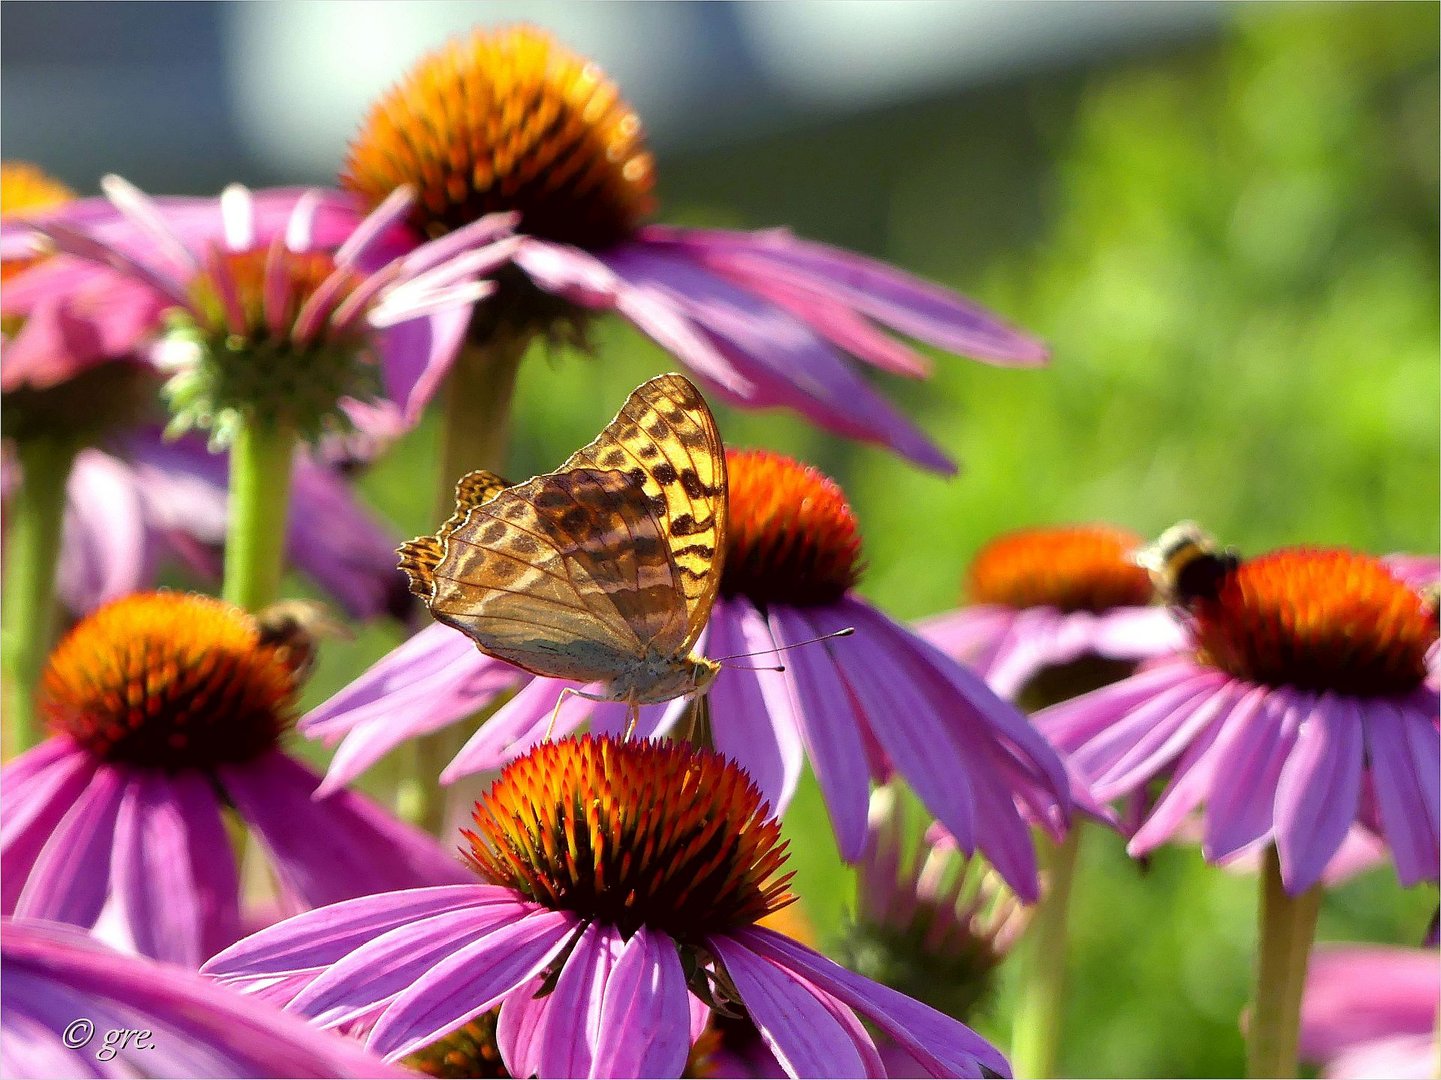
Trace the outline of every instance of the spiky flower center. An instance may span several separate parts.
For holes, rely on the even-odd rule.
[[[213,252],[205,269],[189,285],[195,313],[172,312],[164,356],[177,371],[165,389],[179,428],[197,427],[211,431],[214,442],[227,443],[240,424],[259,421],[296,430],[304,438],[312,440],[325,432],[348,429],[348,421],[339,404],[345,399],[370,400],[379,391],[379,373],[369,351],[368,325],[363,316],[364,295],[348,303],[364,281],[363,275],[336,265],[328,252],[293,252],[278,244],[266,248]]]
[[[1130,554],[1143,544],[1141,537],[1121,529],[1099,524],[1019,530],[993,539],[980,550],[971,563],[967,583],[967,596],[972,603],[1000,605],[1016,609],[1047,606],[1067,612],[1082,611],[1101,612],[1112,608],[1147,604],[1152,592],[1147,573],[1133,562]]]
[[[728,595],[744,595],[761,605],[771,602],[804,606],[835,602],[859,581],[861,541],[856,519],[839,485],[814,468],[772,451],[727,451],[729,499],[728,535],[721,590]]]
[[[291,720],[297,691],[295,650],[283,643],[268,643],[257,620],[239,608],[212,598],[192,594],[160,592],[131,595],[104,606],[82,620],[53,651],[39,687],[39,709],[53,730],[71,737],[103,760],[176,770],[245,762],[274,747]]]
[[[628,741],[587,736],[539,745],[509,765],[475,807],[468,857],[482,875],[553,909],[568,910],[631,934],[642,926],[661,930],[684,942],[752,923],[793,900],[787,889],[790,873],[777,877],[786,857],[779,827],[746,774],[726,757],[682,743]]]
[[[1236,676],[1261,683],[1366,696],[1402,693],[1416,688],[1426,676],[1426,652],[1439,639],[1435,611],[1419,594],[1400,581],[1376,558],[1341,549],[1288,548],[1244,562],[1223,582],[1215,597],[1198,600],[1191,607],[1200,657],[1205,661]]]
[[[420,194],[411,221],[426,235],[434,238],[495,211],[519,211],[522,232],[595,250],[627,238],[652,209],[653,162],[645,147],[640,121],[596,64],[556,43],[547,33],[524,25],[498,31],[479,30],[428,55],[376,103],[350,147],[340,183],[375,206],[400,184],[412,184]]]

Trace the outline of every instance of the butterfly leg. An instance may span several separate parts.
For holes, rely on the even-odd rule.
[[[550,742],[561,706],[566,699],[568,695],[579,696],[585,696],[572,687],[567,686],[563,688],[558,698],[547,728],[543,741]]]
[[[625,730],[624,737],[627,740],[631,739],[638,723],[639,715],[639,707],[634,697],[634,696],[627,698],[627,722]]]

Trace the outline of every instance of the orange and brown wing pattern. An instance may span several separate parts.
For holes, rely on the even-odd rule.
[[[659,523],[676,570],[686,609],[686,635],[680,651],[689,651],[707,620],[719,585],[725,545],[728,502],[725,453],[713,415],[697,388],[683,376],[673,373],[655,377],[633,391],[615,418],[590,445],[576,452],[557,473],[582,468],[622,471],[642,490]]]
[[[434,572],[435,590],[429,607],[437,619],[466,633],[486,652],[538,674],[587,682],[610,680],[632,668],[650,644],[665,651],[678,649],[684,638],[686,610],[659,520],[628,476],[613,470],[574,469],[538,477],[505,491],[471,511],[462,526],[449,535],[444,557]]]
[[[398,550],[400,557],[399,568],[407,575],[410,592],[426,600],[431,599],[434,587],[434,570],[443,558],[447,538],[463,525],[471,509],[490,500],[510,485],[496,474],[485,470],[476,470],[465,475],[457,483],[455,495],[456,509],[434,536],[418,537],[402,544]]]

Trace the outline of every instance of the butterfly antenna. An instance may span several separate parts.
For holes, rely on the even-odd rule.
[[[851,636],[855,633],[855,627],[847,627],[840,630],[797,642],[790,643],[779,647],[712,659],[719,663],[732,659],[782,652],[795,648],[836,638]],[[763,668],[751,669],[752,670],[771,670]]]
[[[726,666],[734,670],[764,671],[771,672],[784,672],[786,669],[784,665],[768,666],[762,666],[758,667],[729,664]]]

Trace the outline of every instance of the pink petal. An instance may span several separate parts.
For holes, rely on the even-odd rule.
[[[243,984],[289,974],[319,972],[388,930],[446,912],[514,901],[515,893],[500,886],[480,884],[435,887],[362,897],[297,915],[253,934],[220,953],[204,965],[203,972],[222,981]]]
[[[850,972],[817,953],[773,931],[758,926],[738,930],[730,936],[747,950],[799,975],[860,1013],[905,1047],[936,1076],[975,1077],[982,1075],[978,1065],[999,1076],[1010,1076],[1010,1068],[1004,1057],[990,1044],[961,1023],[890,988]]]
[[[834,661],[823,651],[805,646],[787,652],[787,671],[779,675],[791,696],[790,714],[796,718],[800,735],[826,802],[842,857],[850,863],[859,858],[864,846],[869,780],[869,770],[860,736],[861,722],[856,706],[838,680]],[[804,618],[792,609],[777,604],[769,613],[769,623],[776,643],[798,642],[814,636]]]
[[[96,769],[96,761],[67,738],[54,737],[9,762],[0,775],[0,914],[13,915],[19,898],[37,860],[53,833],[90,783]]]
[[[1437,1009],[1441,1001],[1441,974],[1434,949],[1412,949],[1381,945],[1355,946],[1324,944],[1317,946],[1309,961],[1301,1017],[1301,1054],[1308,1059],[1324,1061],[1349,1048],[1392,1035],[1434,1035]]]
[[[598,1028],[598,1040],[587,1076],[632,1078],[679,1075],[685,1065],[689,1049],[689,997],[676,943],[663,933],[642,927],[626,943],[605,983]]]
[[[1322,695],[1307,718],[1302,719],[1295,746],[1278,781],[1276,809],[1276,843],[1284,885],[1292,894],[1304,891],[1318,880],[1357,816],[1364,762],[1363,721],[1353,700],[1328,693]]]
[[[41,919],[87,927],[93,926],[108,898],[115,823],[127,790],[127,773],[111,766],[100,766],[53,832],[40,853],[19,897],[15,912],[17,918]]]
[[[724,664],[710,692],[715,749],[745,768],[769,805],[773,816],[783,813],[790,802],[804,767],[805,751],[789,705],[789,696],[778,672],[753,672]],[[764,618],[747,600],[716,600],[708,626],[708,656],[728,656],[776,647]],[[735,661],[739,665],[763,666],[780,658],[773,653]],[[772,706],[779,698],[784,700],[783,710]]]
[[[417,919],[381,933],[326,968],[288,1004],[287,1008],[323,1027],[341,1026],[391,1001],[430,970],[468,944],[500,927],[513,925],[535,908],[516,897],[497,896],[484,903],[476,903]]]
[[[799,239],[783,228],[749,233],[650,226],[642,231],[643,238],[686,247],[725,272],[745,281],[760,276],[780,278],[789,284],[846,304],[893,329],[946,349],[988,361],[1017,365],[1043,364],[1048,357],[1044,344],[1010,327],[984,308],[953,292],[881,262],[837,248]]]
[[[1287,696],[1265,695],[1256,709],[1246,712],[1236,708],[1218,738],[1215,752],[1218,758],[1217,775],[1225,779],[1210,794],[1206,809],[1204,849],[1207,860],[1222,862],[1241,850],[1270,840],[1273,834],[1276,787],[1283,767],[1294,743],[1304,705]]]
[[[390,1060],[396,1060],[432,1042],[490,1008],[546,968],[567,943],[577,922],[574,914],[540,910],[511,925],[485,935],[447,957],[394,999],[369,1035],[366,1046]]]
[[[196,969],[209,957],[234,941],[240,935],[239,882],[230,842],[220,816],[220,808],[209,779],[196,772],[162,773],[141,769],[132,778],[115,827],[115,859],[112,865],[112,885],[135,949],[144,955]]]
[[[1436,878],[1441,860],[1441,841],[1438,837],[1438,823],[1428,803],[1426,787],[1434,789],[1441,780],[1441,740],[1432,719],[1380,699],[1366,703],[1364,730],[1367,753],[1383,831],[1403,886]]]
[[[789,977],[789,969],[755,954],[740,942],[724,936],[712,936],[706,942],[724,964],[762,1038],[790,1077],[853,1077],[878,1075],[867,1070],[849,1032],[803,982]]]
[[[476,732],[457,754],[441,775],[440,782],[447,785],[466,775],[499,767],[521,755],[549,736],[556,739],[563,738],[587,721],[594,703],[574,695],[567,695],[565,702],[556,710],[562,693],[566,688],[583,689],[580,684],[554,679],[533,677],[513,698],[498,709]]]

